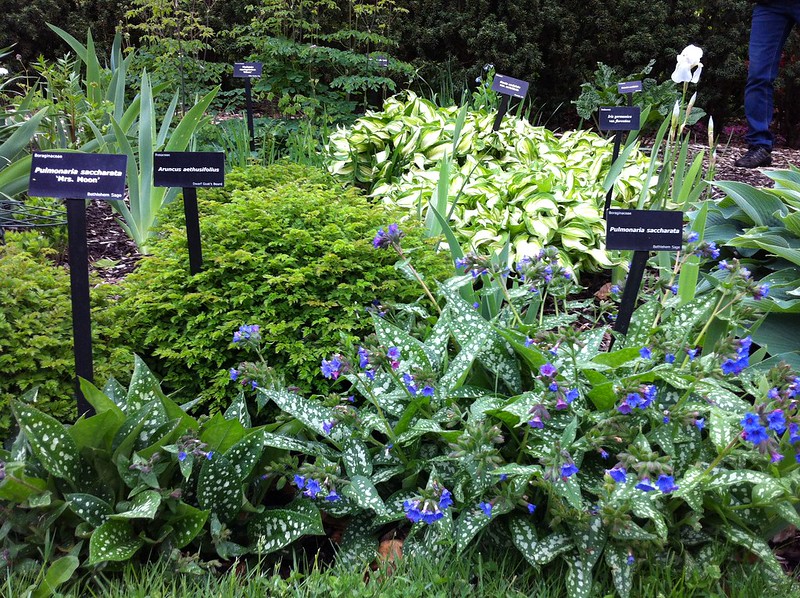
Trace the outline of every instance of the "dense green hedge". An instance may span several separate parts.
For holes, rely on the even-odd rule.
[[[75,417],[74,380],[75,370],[73,352],[69,272],[51,262],[47,242],[36,233],[19,234],[6,232],[7,245],[0,245],[0,437],[5,439],[12,420],[8,405],[10,399],[19,399],[24,392],[39,386],[37,407],[57,418],[69,419]],[[103,384],[110,374],[128,371],[133,358],[123,352],[114,352],[109,348],[115,344],[116,324],[108,309],[113,300],[113,289],[106,284],[92,288],[93,343],[96,380]]]
[[[342,337],[353,339],[370,331],[371,321],[366,309],[373,300],[411,302],[422,294],[417,285],[405,280],[394,267],[396,256],[373,248],[371,242],[378,228],[393,219],[384,207],[373,205],[356,190],[344,190],[321,171],[289,164],[278,164],[268,168],[254,167],[229,174],[224,190],[199,192],[204,270],[193,278],[189,274],[186,238],[180,211],[173,206],[152,252],[125,281],[116,317],[125,324],[127,343],[144,357],[171,390],[182,389],[181,397],[202,396],[207,405],[224,401],[235,393],[235,385],[229,381],[228,370],[250,355],[243,355],[231,343],[233,333],[241,324],[261,324],[263,337],[269,341],[266,358],[286,382],[313,391],[318,389],[320,360],[341,347]],[[452,272],[446,257],[422,250],[414,259],[424,272],[441,279]],[[424,245],[419,231],[408,228],[408,247]]]

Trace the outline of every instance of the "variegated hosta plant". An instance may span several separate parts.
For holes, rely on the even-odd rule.
[[[540,297],[566,273],[547,251],[524,264],[525,278],[471,255],[460,262],[471,272],[440,285],[436,317],[415,306],[420,321],[399,323],[383,313],[374,313],[375,336],[321,362],[321,373],[332,381],[332,395],[306,398],[285,389],[257,388],[261,403],[273,403],[295,419],[285,425],[285,448],[305,455],[294,467],[288,456],[276,460],[264,470],[271,484],[291,486],[323,512],[349,520],[337,557],[348,562],[373,559],[380,536],[392,531],[404,540],[404,552],[436,557],[489,542],[515,548],[537,569],[559,558],[567,563],[569,596],[591,596],[595,576],[611,576],[620,596],[630,596],[638,561],[672,552],[687,572],[719,551],[718,545],[732,543],[758,555],[769,570],[781,572],[765,540],[786,523],[800,523],[795,507],[800,480],[796,458],[798,448],[797,377],[784,365],[770,363],[735,326],[750,322],[739,308],[741,291],[750,288],[738,282],[685,303],[666,289],[637,309],[628,335],[608,351],[609,326],[577,326],[579,313],[540,314]],[[395,224],[376,236],[376,247],[394,247],[403,235]],[[704,345],[711,321],[727,326],[713,345]],[[713,253],[713,245],[700,243],[695,253]],[[472,295],[471,284],[480,277],[483,291]],[[482,302],[499,299],[498,307],[487,312]],[[505,289],[495,294],[486,291],[495,284]]]
[[[510,241],[514,261],[550,245],[559,249],[564,264],[574,272],[610,267],[612,259],[604,248],[604,225],[602,211],[606,194],[603,185],[611,164],[613,143],[589,131],[571,131],[559,136],[543,127],[532,126],[527,120],[508,115],[497,133],[492,130],[495,114],[484,110],[466,111],[455,106],[442,108],[408,91],[405,99],[396,97],[387,101],[382,112],[368,113],[349,128],[336,131],[329,140],[327,168],[342,180],[364,185],[376,199],[409,209],[410,214],[425,216],[432,201],[447,219],[462,243],[481,253],[493,253]],[[649,158],[640,152],[633,151],[615,183],[613,197],[615,207],[634,207],[648,181]],[[446,202],[438,199],[446,193]]]

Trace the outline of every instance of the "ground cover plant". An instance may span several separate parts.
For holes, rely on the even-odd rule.
[[[254,167],[230,173],[223,190],[203,193],[199,201],[204,258],[203,271],[194,277],[188,274],[185,232],[181,213],[174,208],[153,245],[153,251],[123,283],[116,318],[127,323],[121,335],[128,347],[144,356],[169,388],[203,398],[205,404],[223,406],[232,398],[228,370],[235,364],[236,352],[229,339],[244,319],[262,321],[270,364],[287,382],[308,390],[320,388],[315,375],[320,358],[337,347],[341,337],[355,338],[369,330],[368,311],[375,299],[411,302],[420,292],[416,284],[397,277],[393,261],[385,257],[374,262],[368,235],[386,215],[382,207],[371,205],[357,190],[344,191],[324,171],[283,163],[268,168]],[[445,255],[421,254],[425,276],[444,278],[449,269]]]

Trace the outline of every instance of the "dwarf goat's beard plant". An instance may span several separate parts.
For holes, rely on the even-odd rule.
[[[781,571],[764,538],[787,523],[800,523],[795,507],[798,484],[796,376],[784,365],[764,365],[765,350],[755,350],[744,330],[754,318],[742,306],[745,295],[759,300],[769,290],[753,284],[737,265],[722,264],[718,270],[726,275],[717,289],[681,306],[673,291],[657,292],[636,311],[629,333],[607,352],[608,325],[579,326],[577,313],[554,312],[549,303],[575,308],[565,297],[575,284],[546,249],[513,272],[471,254],[459,262],[469,272],[439,285],[439,317],[425,315],[418,304],[419,322],[394,323],[386,314],[373,313],[376,335],[323,361],[320,370],[338,393],[308,399],[278,388],[258,388],[259,403],[270,400],[295,419],[295,431],[309,449],[295,470],[287,460],[270,465],[265,472],[280,485],[292,484],[321,511],[351,518],[339,558],[373,555],[377,536],[391,526],[406,536],[403,551],[437,556],[483,542],[512,543],[535,568],[563,558],[568,568],[570,596],[589,596],[596,573],[606,570],[621,595],[629,595],[637,561],[673,548],[678,555],[705,554],[712,543],[731,542],[757,554],[771,571]],[[394,224],[376,235],[375,248],[400,250],[402,232]],[[690,235],[686,255],[707,258],[719,255],[715,246]],[[483,283],[479,294],[471,289],[477,279]]]

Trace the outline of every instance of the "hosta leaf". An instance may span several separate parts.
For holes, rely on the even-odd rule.
[[[138,494],[134,497],[128,510],[124,512],[111,515],[109,519],[115,520],[130,519],[154,519],[161,503],[161,497],[158,491],[152,490],[146,490]]]
[[[569,566],[566,578],[567,597],[571,598],[584,598],[590,595],[592,587],[592,565],[579,558],[567,559],[568,566]]]
[[[209,517],[210,511],[206,510],[201,510],[179,501],[174,516],[166,519],[166,523],[172,527],[172,537],[171,541],[175,548],[183,548],[188,544],[202,531],[205,524]]]
[[[90,539],[89,552],[90,552],[88,564],[93,565],[107,561],[127,561],[134,555],[145,541],[136,535],[129,521],[108,520],[95,530]]]
[[[233,464],[235,473],[240,483],[249,477],[253,469],[260,460],[264,445],[264,432],[261,430],[256,430],[246,436],[232,447],[225,452],[224,457],[229,463]]]
[[[615,589],[621,598],[628,598],[632,589],[633,579],[632,568],[628,561],[628,550],[615,545],[606,547],[604,554],[606,563],[611,571]]]
[[[54,476],[69,481],[74,487],[83,484],[92,478],[91,472],[80,456],[77,446],[65,427],[52,417],[28,405],[15,401],[11,403],[11,408],[19,425],[29,442],[34,454],[45,469]]]
[[[125,400],[126,405],[125,410],[128,413],[132,413],[140,409],[143,405],[164,397],[157,379],[138,355],[134,355],[135,359],[134,370]]]
[[[342,457],[347,474],[351,479],[355,476],[371,477],[373,471],[372,460],[370,456],[366,445],[363,441],[353,438],[345,440],[343,448]]]
[[[71,510],[82,519],[96,528],[102,525],[114,511],[109,503],[102,499],[88,494],[74,493],[76,494],[66,494],[65,498],[69,504]]]
[[[430,368],[431,364],[421,342],[403,330],[395,326],[379,316],[373,314],[373,321],[378,339],[384,347],[397,347],[400,352],[401,368],[406,371],[416,368]]]
[[[221,455],[216,455],[210,460],[204,460],[198,479],[197,492],[197,499],[200,507],[205,510],[209,510],[214,514],[224,523],[229,521],[237,515],[243,503],[244,498],[239,477],[237,472],[236,465]]]
[[[320,512],[312,502],[305,500],[297,500],[284,508],[267,510],[255,516],[248,527],[248,534],[253,544],[258,546],[259,554],[268,554],[284,547],[305,535],[320,535],[324,534]]]
[[[342,540],[336,555],[337,562],[351,568],[358,568],[375,560],[377,553],[378,543],[373,530],[372,518],[362,516],[352,518],[345,529]]]
[[[465,509],[461,513],[455,523],[455,534],[456,550],[458,555],[466,549],[470,542],[479,532],[487,527],[491,521],[481,510],[469,509]]]
[[[357,475],[351,477],[350,484],[344,488],[343,493],[354,501],[360,506],[365,509],[374,511],[377,515],[386,515],[387,511],[386,507],[372,481],[363,476]]]

